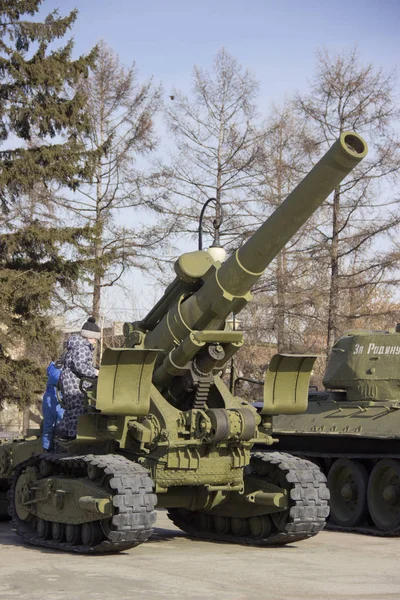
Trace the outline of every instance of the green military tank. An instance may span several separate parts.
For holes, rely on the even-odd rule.
[[[330,492],[330,517],[329,526],[336,529],[388,536],[400,536],[400,325],[390,331],[375,331],[353,330],[345,332],[336,342],[329,359],[323,381],[326,391],[310,392],[307,412],[294,418],[285,415],[274,418],[273,431],[279,438],[278,448],[309,459],[317,463],[326,475]]]
[[[225,321],[232,312],[238,313],[251,298],[250,290],[277,254],[334,189],[367,153],[366,144],[358,135],[348,132],[343,134],[300,184],[243,246],[224,263],[214,262],[209,253],[200,251],[182,255],[175,264],[176,277],[159,301],[142,321],[125,324],[126,347],[104,351],[98,379],[88,397],[88,412],[79,418],[77,439],[58,444],[57,451],[19,460],[14,455],[9,487],[9,509],[16,532],[25,542],[50,548],[86,553],[113,552],[134,547],[149,539],[156,516],[155,506],[167,509],[171,520],[180,528],[196,538],[269,545],[286,544],[313,536],[323,528],[327,517],[329,496],[324,475],[313,462],[283,453],[251,452],[255,443],[265,449],[273,443],[271,417],[275,414],[291,414],[306,410],[309,378],[314,357],[277,355],[271,363],[267,376],[268,393],[260,413],[246,401],[232,394],[218,374],[244,342],[240,331],[225,331]]]

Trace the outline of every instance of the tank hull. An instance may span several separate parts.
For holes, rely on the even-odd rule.
[[[331,496],[331,512],[327,527],[332,529],[384,536],[400,536],[400,407],[394,402],[377,402],[371,401],[347,402],[341,393],[322,393],[319,398],[311,395],[307,412],[294,418],[290,416],[276,416],[273,421],[273,432],[279,439],[277,449],[314,461],[326,475]]]

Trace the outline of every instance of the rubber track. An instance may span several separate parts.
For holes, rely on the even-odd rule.
[[[119,455],[90,455],[74,456],[42,454],[20,464],[11,477],[11,487],[8,493],[9,501],[9,510],[13,526],[19,536],[27,543],[64,551],[88,554],[124,551],[132,548],[147,540],[153,532],[152,527],[156,519],[156,513],[154,509],[156,502],[156,495],[152,493],[153,489],[153,483],[147,471],[141,466]],[[113,499],[113,504],[117,511],[112,518],[114,529],[109,532],[108,538],[92,548],[82,545],[73,546],[65,542],[58,543],[53,540],[41,540],[30,527],[18,518],[16,514],[13,499],[13,490],[18,476],[26,466],[37,464],[43,458],[63,469],[70,467],[86,467],[89,463],[102,470],[104,475],[110,477],[108,484],[115,492]]]
[[[314,536],[324,528],[329,514],[329,492],[326,485],[326,477],[314,463],[283,453],[256,452],[252,456],[252,461],[260,461],[274,465],[285,474],[287,482],[291,485],[289,518],[284,531],[273,532],[268,538],[261,539],[250,536],[237,536],[230,534],[221,534],[211,531],[201,531],[186,519],[179,509],[169,509],[168,516],[175,525],[190,535],[201,539],[234,543],[268,546],[281,545],[297,542]]]

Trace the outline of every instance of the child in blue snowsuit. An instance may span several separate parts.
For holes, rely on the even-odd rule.
[[[60,375],[61,369],[57,367],[55,363],[51,362],[47,369],[47,375],[48,377],[46,390],[43,396],[42,406],[43,420],[42,445],[44,450],[52,450],[56,424],[63,418],[64,410],[58,401],[56,389]]]

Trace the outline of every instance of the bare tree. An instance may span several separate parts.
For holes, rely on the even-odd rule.
[[[398,174],[400,164],[399,155],[399,144],[392,127],[399,114],[394,102],[394,76],[374,68],[373,64],[363,65],[355,48],[352,52],[330,53],[326,50],[318,52],[316,72],[308,95],[298,95],[296,100],[297,108],[313,132],[316,147],[321,150],[332,143],[345,130],[354,130],[364,136],[370,145],[369,155],[343,184],[334,191],[332,200],[326,203],[324,212],[320,212],[320,222],[315,231],[316,242],[313,252],[321,268],[326,265],[330,272],[327,305],[327,346],[329,351],[342,326],[351,317],[349,310],[356,316],[365,300],[360,290],[374,289],[385,282],[385,278],[394,266],[389,257],[390,247],[388,233],[399,225],[398,199],[390,193],[387,182]],[[340,299],[352,293],[352,301],[341,303]]]
[[[99,153],[94,177],[78,188],[74,197],[67,200],[69,215],[74,214],[77,221],[90,225],[92,232],[91,243],[82,248],[82,255],[86,265],[86,291],[92,296],[91,311],[96,318],[100,317],[102,289],[120,282],[125,271],[132,266],[143,268],[147,257],[151,255],[167,234],[167,226],[157,218],[162,202],[147,192],[150,175],[141,170],[141,160],[155,150],[157,142],[154,119],[161,104],[161,88],[154,85],[151,79],[143,83],[139,81],[135,63],[129,69],[122,66],[117,55],[103,41],[99,43],[96,62],[88,78],[81,81],[80,90],[86,95],[90,124],[89,147]],[[74,297],[75,306],[89,311],[88,301],[80,295]],[[62,198],[61,202],[65,207],[66,201]]]
[[[211,231],[219,227],[221,220],[221,207],[224,206],[225,220],[225,234],[235,234],[235,219],[230,216],[230,204],[241,197],[244,191],[252,187],[254,179],[251,170],[260,149],[262,136],[255,126],[257,116],[255,102],[259,87],[251,73],[243,68],[223,47],[216,56],[211,74],[198,67],[194,68],[192,93],[190,98],[175,89],[170,106],[166,112],[167,124],[175,139],[177,151],[171,158],[170,167],[164,170],[163,186],[168,196],[175,199],[175,206],[180,208],[183,229],[193,233],[197,230],[200,211],[206,200],[211,197],[215,198],[215,219],[205,219],[205,229]],[[213,220],[215,226],[209,226]]]
[[[279,254],[255,289],[255,299],[259,309],[263,309],[263,317],[257,320],[258,331],[264,331],[264,341],[276,342],[278,351],[296,351],[304,324],[304,320],[310,319],[310,288],[313,284],[313,269],[308,258],[311,231],[316,218],[314,216]],[[310,161],[306,149],[311,141],[305,127],[294,114],[293,105],[287,101],[282,107],[274,107],[265,126],[265,142],[258,161],[258,201],[250,205],[255,220],[261,223],[274,210],[279,206],[309,169]]]

